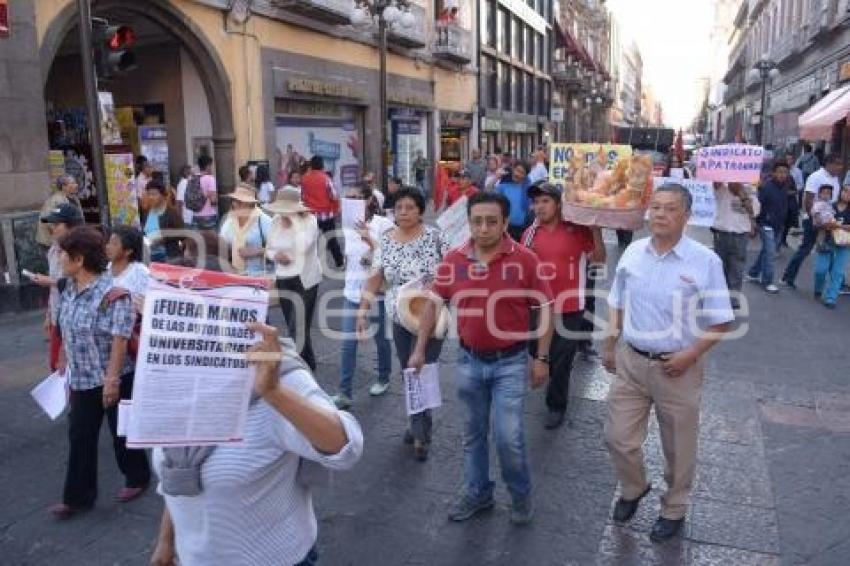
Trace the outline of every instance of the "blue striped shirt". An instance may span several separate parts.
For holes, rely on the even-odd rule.
[[[684,235],[672,250],[660,255],[655,251],[649,238],[634,242],[625,251],[618,264],[608,300],[610,306],[624,311],[622,336],[624,340],[636,348],[653,353],[679,352],[693,345],[707,327],[729,322],[734,319],[721,260],[714,252]]]

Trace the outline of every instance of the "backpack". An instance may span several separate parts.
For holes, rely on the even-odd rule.
[[[188,181],[186,191],[184,198],[184,206],[189,210],[196,213],[201,211],[206,204],[207,198],[202,189],[201,184],[201,177],[198,175],[193,175],[191,179]]]
[[[134,312],[134,322],[130,337],[127,344],[127,356],[131,359],[135,361],[137,357],[140,347],[141,315]],[[120,299],[125,298],[132,298],[128,290],[121,288],[115,287],[106,293],[103,300],[106,304],[111,304]]]

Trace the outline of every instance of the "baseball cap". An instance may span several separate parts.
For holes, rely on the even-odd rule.
[[[77,225],[83,223],[83,218],[79,210],[74,206],[68,203],[64,203],[48,212],[46,216],[41,217],[41,222],[54,224],[63,223],[70,225]]]
[[[544,181],[538,181],[529,187],[528,192],[528,196],[533,199],[538,196],[545,195],[551,196],[557,200],[561,198],[561,188],[554,184]]]

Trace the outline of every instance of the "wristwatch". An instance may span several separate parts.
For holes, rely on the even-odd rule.
[[[548,364],[550,363],[550,357],[547,355],[536,355],[534,359],[542,362]]]

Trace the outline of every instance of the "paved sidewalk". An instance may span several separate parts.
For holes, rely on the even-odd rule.
[[[663,488],[662,461],[655,425],[646,450],[654,489],[629,527],[614,526],[609,519],[617,487],[601,437],[609,377],[594,362],[578,361],[571,390],[570,424],[552,433],[541,428],[545,409],[540,392],[528,396],[526,426],[537,510],[534,525],[519,529],[508,524],[507,498],[494,460],[492,470],[498,485],[496,510],[461,525],[447,522],[446,509],[459,491],[462,460],[460,415],[453,388],[455,344],[447,344],[442,357],[443,407],[436,412],[432,456],[425,464],[414,462],[401,438],[406,422],[396,366],[392,390],[383,398],[369,398],[367,391],[374,355],[373,344],[364,345],[357,376],[354,412],[364,428],[367,443],[363,460],[352,472],[334,475],[332,484],[316,493],[322,565],[393,565],[738,564],[847,564],[850,547],[850,389],[848,381],[850,301],[843,297],[835,311],[828,311],[811,300],[811,274],[802,272],[799,291],[770,296],[753,286],[745,288],[751,305],[750,330],[743,339],[723,344],[712,354],[705,381],[697,481],[684,539],[661,545],[650,544],[647,534],[658,511],[658,495]],[[3,564],[146,564],[162,506],[153,492],[130,504],[115,504],[111,496],[121,485],[105,428],[101,448],[101,497],[94,511],[61,524],[49,519],[44,510],[60,496],[66,456],[66,422],[50,422],[27,396],[30,388],[44,373],[40,316],[31,313],[0,320],[0,484],[0,546]],[[333,393],[339,369],[339,349],[316,333],[321,383]]]

